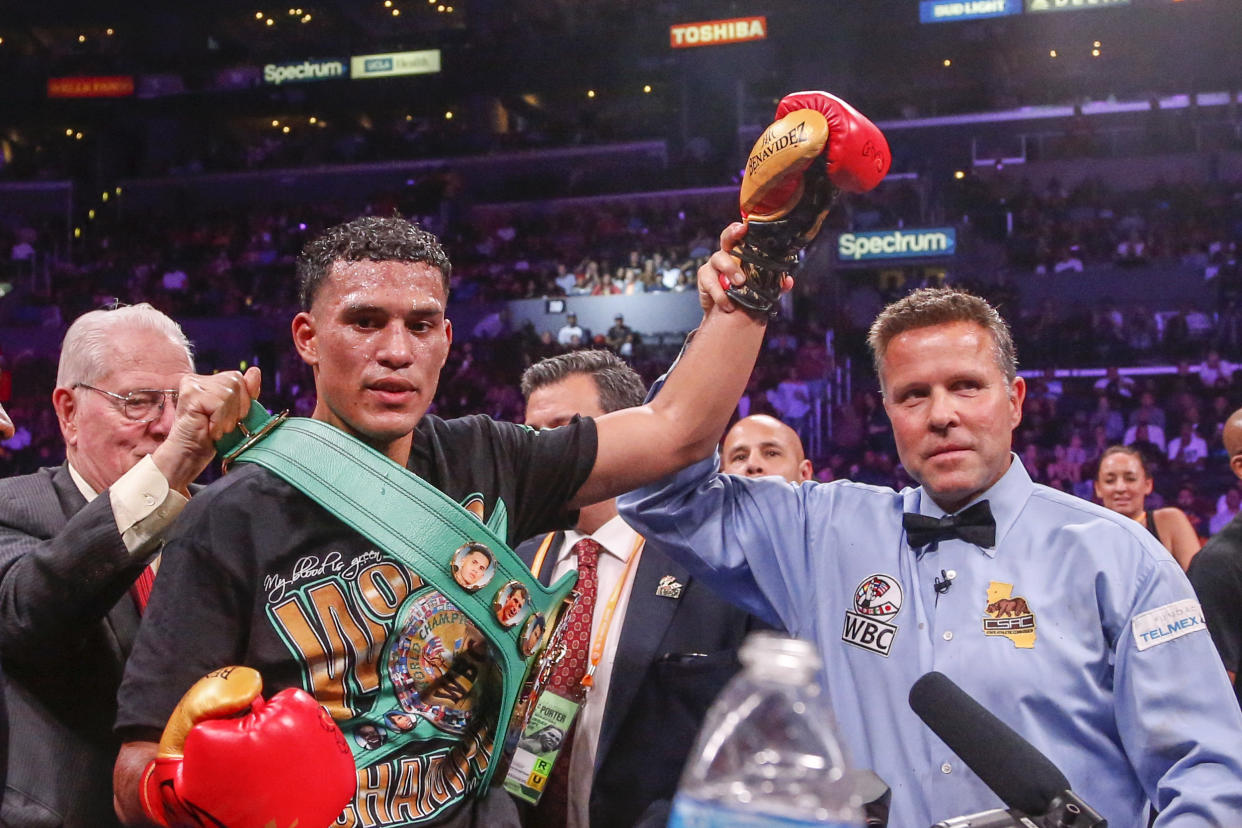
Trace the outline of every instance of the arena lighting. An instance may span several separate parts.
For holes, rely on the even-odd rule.
[[[74,133],[74,131],[72,128],[68,128],[65,133],[67,137],[71,137]]]
[[[444,116],[446,120],[452,120],[454,116],[453,112],[450,110],[445,112],[445,116]]]
[[[255,14],[255,18],[256,20],[260,20],[264,19],[264,12],[258,10]]]
[[[265,20],[265,25],[269,27],[274,25],[274,20],[270,17]]]
[[[943,62],[943,66],[947,68],[951,67],[952,63],[951,59],[950,59],[945,58]]]
[[[116,196],[119,197],[122,193],[122,188],[121,186],[117,186],[114,191]]]
[[[1101,53],[1100,49],[1096,48],[1092,50],[1092,56],[1095,57],[1099,57]]]
[[[308,123],[312,125],[316,124],[318,119],[314,116],[310,116],[308,119]]]
[[[106,203],[109,199],[109,194],[106,190],[101,195],[101,201]]]
[[[1051,49],[1049,53],[1050,57],[1055,59],[1057,56],[1057,52],[1055,49]]]
[[[384,4],[385,8],[391,8],[393,5],[393,0],[384,0]]]
[[[75,133],[74,138],[75,136],[75,140],[81,140],[83,137],[83,133],[79,131]]]
[[[81,237],[81,227],[75,227],[73,233],[75,239]]]
[[[291,131],[291,128],[287,125],[283,127],[282,128],[282,133],[287,134]]]
[[[106,29],[106,35],[108,36],[112,36],[115,34],[115,30],[110,27]]]
[[[271,123],[272,127],[279,127],[280,125],[279,119],[278,121],[274,119]]]
[[[649,93],[653,90],[650,84],[646,84],[643,88],[643,92],[645,93]]]
[[[89,210],[88,211],[88,219],[92,221],[95,217],[96,213],[94,209],[93,208]]]
[[[312,20],[312,15],[308,13],[301,18],[301,21],[303,24],[308,23]]]
[[[592,89],[587,91],[586,96],[591,99],[595,98],[596,94],[595,90]]]
[[[954,179],[961,180],[965,178],[965,172],[961,170],[957,170],[954,174]]]
[[[396,8],[393,8],[391,12],[392,16],[396,17],[400,15],[400,9]]]
[[[83,44],[86,40],[86,38],[85,34],[79,34],[78,38],[78,42]]]

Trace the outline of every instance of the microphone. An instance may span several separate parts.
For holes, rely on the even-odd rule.
[[[939,577],[934,577],[933,586],[934,591],[937,596],[943,595],[947,593],[951,587],[954,576],[948,575],[944,569],[942,569]]]
[[[953,750],[1010,809],[1034,817],[1051,817],[1038,824],[1080,826],[1087,828],[1106,825],[1102,817],[1069,790],[1069,783],[1062,773],[1047,757],[940,672],[932,671],[918,679],[911,688],[909,698],[910,707],[930,729]],[[1009,823],[997,822],[988,824],[1023,824],[1015,821]],[[984,825],[977,821],[969,824]]]

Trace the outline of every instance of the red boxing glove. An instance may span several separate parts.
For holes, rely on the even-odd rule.
[[[164,731],[157,757],[146,767],[140,797],[147,816],[165,828],[259,828],[263,826],[321,828],[330,825],[351,800],[356,788],[356,772],[351,753],[338,726],[310,694],[295,688],[284,689],[265,702],[260,694],[262,683],[258,672],[246,667],[228,667],[206,675],[183,696]]]
[[[753,313],[774,315],[786,276],[792,275],[802,250],[814,240],[840,192],[861,193],[876,187],[888,172],[890,161],[889,145],[877,127],[850,105],[827,92],[799,92],[785,96],[778,105],[775,121],[761,134],[748,157],[739,196],[741,214],[748,222],[747,234],[732,252],[741,260],[746,277],[744,285],[725,288],[731,299]]]
[[[886,139],[874,123],[846,102],[828,93],[820,91],[804,91],[786,95],[779,103],[774,118],[778,120],[795,110],[812,109],[823,114],[828,124],[829,134],[825,151],[829,179],[836,187],[847,192],[860,193],[867,192],[877,186],[887,174],[891,161],[891,154]]]
[[[824,159],[828,179],[836,189],[854,193],[868,192],[881,182],[889,170],[891,157],[887,141],[875,124],[843,100],[823,91],[806,91],[788,94],[778,104],[774,123],[755,146],[746,173],[756,179],[749,191],[744,183],[741,204],[743,217],[767,218],[782,217],[792,211],[802,198],[802,172],[820,157]],[[779,162],[775,156],[788,154],[791,150],[798,152]],[[806,122],[804,110],[819,114]],[[765,146],[773,147],[775,154],[762,152]],[[787,119],[794,112],[804,116]]]

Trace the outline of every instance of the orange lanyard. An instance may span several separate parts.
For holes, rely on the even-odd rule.
[[[623,574],[614,587],[607,603],[592,641],[589,666],[581,682],[583,686],[589,688],[593,686],[593,676],[602,657],[607,634],[623,590],[628,581],[631,570],[640,550],[646,541],[640,534],[636,538],[626,562]],[[555,533],[548,533],[542,543],[531,566],[532,573],[537,579]]]

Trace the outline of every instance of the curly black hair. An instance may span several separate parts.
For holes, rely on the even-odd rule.
[[[447,297],[452,264],[436,236],[400,216],[385,217],[365,216],[332,227],[305,245],[297,260],[296,266],[299,283],[299,299],[302,310],[309,310],[334,262],[379,261],[394,261],[412,263],[424,263],[439,270]]]

